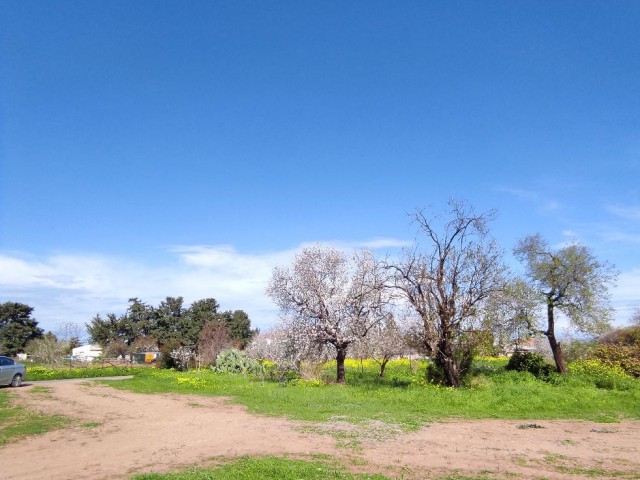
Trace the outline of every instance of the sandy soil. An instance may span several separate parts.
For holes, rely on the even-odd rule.
[[[174,470],[190,464],[208,465],[219,456],[264,455],[288,455],[304,459],[313,454],[323,454],[338,458],[351,468],[407,478],[433,478],[441,474],[483,474],[498,478],[547,478],[552,479],[595,478],[613,475],[617,478],[640,478],[640,422],[631,421],[615,424],[562,421],[535,421],[541,428],[517,428],[523,424],[535,422],[489,420],[479,421],[450,421],[432,424],[416,432],[404,434],[380,423],[358,428],[339,422],[322,425],[251,415],[243,407],[227,403],[224,399],[192,396],[135,394],[84,381],[60,381],[38,383],[48,388],[48,393],[33,391],[33,385],[14,390],[19,403],[49,414],[58,413],[77,420],[72,427],[29,438],[0,448],[0,480],[83,479],[124,479],[141,472]]]

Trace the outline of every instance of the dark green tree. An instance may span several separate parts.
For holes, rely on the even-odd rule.
[[[205,323],[214,321],[218,321],[219,317],[218,308],[219,310],[219,305],[213,297],[194,301],[189,309],[188,314],[194,324],[194,326],[201,330]]]
[[[199,337],[204,325],[211,322],[218,323],[227,329],[231,338],[242,348],[247,344],[255,332],[251,328],[249,316],[241,310],[218,313],[219,304],[213,297],[194,301],[190,307],[185,308],[183,297],[167,297],[155,308],[134,297],[129,299],[129,306],[125,314],[120,316],[110,313],[104,318],[97,314],[86,327],[91,341],[100,344],[103,348],[120,341],[129,347],[139,339],[154,338],[162,351],[170,351],[181,346],[195,347],[199,342]]]
[[[125,314],[118,316],[113,313],[108,313],[104,319],[98,313],[86,327],[91,341],[105,347],[117,340],[124,342],[127,346],[131,346],[138,338],[149,336],[155,328],[157,313],[154,308],[142,302],[137,298],[131,298],[129,301],[129,306]]]
[[[14,356],[23,351],[29,341],[43,336],[43,330],[37,326],[38,322],[31,316],[33,308],[25,304],[13,302],[6,302],[0,305],[0,353],[5,355]]]
[[[113,313],[108,313],[104,319],[98,314],[92,319],[90,323],[86,324],[86,328],[89,335],[89,340],[90,342],[99,344],[103,348],[107,347],[110,343],[123,338],[125,334],[122,320]]]
[[[219,314],[219,320],[227,327],[230,336],[240,348],[245,348],[254,336],[256,332],[251,329],[251,323],[248,314],[242,310],[237,310],[233,311],[226,311]]]
[[[149,336],[155,327],[157,318],[157,313],[154,308],[134,297],[129,299],[129,306],[125,315],[121,319],[121,326],[123,330],[123,340],[129,347],[139,338]]]
[[[184,309],[184,297],[167,297],[160,304],[156,311],[156,323],[153,334],[158,340],[161,346],[170,341],[177,342],[181,345],[186,346],[193,346],[197,344],[199,334],[203,324],[193,319],[191,313],[191,309]]]

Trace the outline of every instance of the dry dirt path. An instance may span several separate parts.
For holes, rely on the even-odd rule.
[[[213,457],[251,455],[291,455],[304,458],[312,454],[325,454],[340,458],[345,464],[356,468],[393,475],[402,473],[405,478],[430,478],[456,470],[463,473],[493,472],[487,474],[501,479],[512,473],[521,478],[545,478],[554,479],[591,478],[613,474],[620,478],[640,478],[640,421],[608,425],[589,422],[538,421],[542,429],[518,429],[525,422],[501,421],[452,421],[431,424],[417,432],[379,437],[360,430],[359,444],[354,448],[338,448],[335,438],[312,432],[328,427],[248,414],[243,407],[230,404],[220,398],[171,395],[144,395],[118,390],[84,381],[39,382],[50,391],[46,393],[33,391],[33,385],[14,390],[20,403],[48,414],[61,414],[78,420],[76,426],[25,439],[0,448],[0,480],[126,479],[135,473],[171,470],[192,464],[208,465]],[[100,424],[90,428],[80,425],[88,422]],[[335,428],[354,428],[337,424]]]

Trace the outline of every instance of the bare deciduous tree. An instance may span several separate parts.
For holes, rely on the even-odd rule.
[[[423,210],[415,212],[414,219],[427,243],[423,246],[418,244],[405,252],[404,258],[391,268],[395,273],[395,285],[402,293],[421,318],[426,350],[443,375],[445,385],[458,387],[470,363],[474,324],[480,316],[479,312],[487,298],[503,285],[505,268],[502,262],[502,252],[493,240],[489,238],[487,224],[493,217],[493,212],[475,214],[472,208],[461,202],[449,201],[450,220],[446,220],[436,217],[426,217]]]
[[[611,309],[608,302],[608,287],[614,283],[616,275],[612,267],[608,264],[599,262],[588,247],[575,243],[554,251],[540,235],[531,235],[521,240],[514,250],[514,254],[525,265],[530,283],[538,294],[540,302],[546,307],[547,319],[546,328],[542,333],[547,336],[558,372],[563,373],[567,371],[564,361],[560,344],[555,336],[556,310],[564,314],[576,330],[583,333],[594,334],[600,333],[608,327],[611,314]]]
[[[124,341],[120,339],[116,339],[107,345],[104,353],[106,357],[111,358],[120,358],[127,359],[130,353],[130,348]]]
[[[369,251],[356,252],[351,258],[334,247],[315,246],[306,248],[296,256],[290,268],[275,268],[266,292],[280,308],[287,325],[284,331],[310,339],[312,344],[332,346],[335,350],[337,365],[337,383],[345,383],[344,361],[349,347],[356,339],[367,335],[370,329],[384,318],[384,307],[387,300],[386,274]]]
[[[68,342],[58,340],[55,335],[50,332],[41,337],[31,340],[26,347],[26,351],[34,360],[47,364],[58,364],[62,362],[64,356],[67,352],[68,348]]]
[[[202,363],[206,365],[213,365],[219,353],[233,346],[233,340],[230,335],[228,327],[220,321],[213,320],[206,322],[200,333],[198,345],[198,353]]]

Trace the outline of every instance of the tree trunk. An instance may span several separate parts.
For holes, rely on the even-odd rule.
[[[553,355],[556,366],[557,372],[564,374],[568,373],[564,361],[560,345],[557,341],[555,336],[554,327],[555,323],[554,318],[554,307],[553,302],[549,297],[547,304],[548,324],[548,328],[545,334],[547,336]]]
[[[346,347],[335,347],[337,352],[336,356],[337,368],[337,377],[336,382],[340,384],[345,384],[345,369],[344,365],[346,356]]]
[[[380,364],[380,368],[379,377],[382,378],[384,377],[385,368],[389,360],[388,358],[384,358]]]
[[[460,377],[459,370],[454,357],[451,345],[445,337],[439,341],[438,350],[435,359],[436,365],[441,368],[444,375],[445,385],[457,388],[460,386]]]

